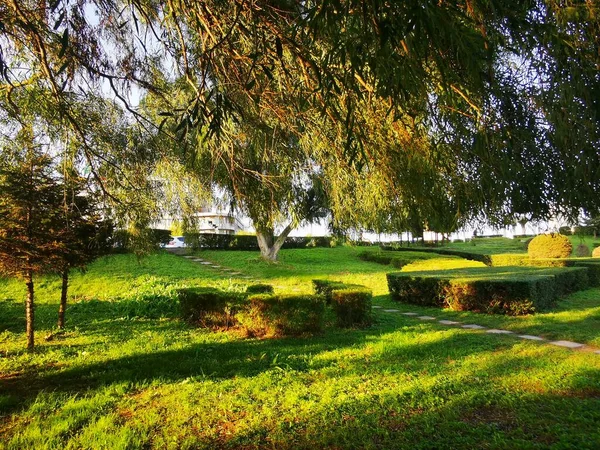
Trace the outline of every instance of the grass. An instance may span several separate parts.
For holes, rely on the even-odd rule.
[[[159,254],[137,263],[131,255],[111,256],[92,265],[87,273],[73,276],[72,292],[76,297],[67,312],[67,331],[46,343],[41,337],[53,330],[60,286],[58,280],[44,279],[38,281],[38,350],[31,355],[24,351],[22,285],[14,281],[0,281],[0,418],[0,448],[371,448],[597,448],[600,444],[600,355],[563,349],[424,322],[404,316],[375,312],[376,324],[368,329],[329,329],[312,337],[267,340],[243,339],[233,331],[216,333],[190,327],[176,319],[165,303],[163,315],[149,319],[143,306],[126,315],[120,304],[152,304],[154,298],[169,299],[172,286],[212,286],[241,291],[248,282],[239,278],[221,276],[214,270],[171,255]],[[274,284],[278,292],[310,292],[312,278],[327,278],[366,285],[374,291],[376,304],[494,326],[583,341],[600,347],[600,289],[586,290],[563,299],[553,313],[523,317],[495,317],[392,304],[387,293],[384,273],[398,269],[359,260],[355,248],[283,250],[280,264],[265,264],[252,252],[201,252],[202,257]]]

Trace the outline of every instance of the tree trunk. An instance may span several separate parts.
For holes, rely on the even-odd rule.
[[[268,261],[275,262],[278,258],[278,254],[285,240],[294,227],[291,222],[280,234],[279,236],[275,237],[273,228],[269,227],[256,227],[257,239],[262,258]]]
[[[62,283],[61,296],[59,308],[58,319],[58,327],[60,330],[64,329],[65,323],[65,314],[67,303],[68,286],[69,274],[69,268],[65,267],[62,273]]]
[[[27,345],[27,349],[32,352],[34,348],[34,292],[33,273],[31,269],[27,270],[26,279],[27,292],[26,303],[26,325]]]

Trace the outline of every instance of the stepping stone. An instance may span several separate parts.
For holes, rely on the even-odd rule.
[[[200,262],[200,264],[205,265],[212,265],[212,263],[207,261],[202,261],[204,262]]]
[[[467,325],[463,325],[462,328],[467,329],[475,329],[473,330],[485,329],[485,327],[483,326],[478,325],[474,324],[469,324]]]
[[[440,325],[441,324],[448,325],[456,325],[460,324],[460,322],[448,320],[439,320]]]
[[[516,337],[528,340],[539,341],[544,341],[545,339],[538,336],[530,335],[519,335]]]
[[[399,310],[395,309],[385,309],[382,311],[386,312],[391,313],[399,312]]]
[[[240,275],[243,273],[239,272],[232,272],[231,275]]]
[[[511,331],[499,329],[490,329],[486,331],[487,333],[496,334],[513,334],[513,332]]]
[[[593,353],[598,354],[600,355],[600,350],[598,350]]]
[[[561,340],[557,341],[554,341],[550,342],[550,344],[571,349],[580,348],[584,347],[584,344],[577,343],[569,341]]]
[[[192,261],[197,262],[201,262],[205,260],[201,259],[195,258],[196,259],[192,259]]]
[[[371,307],[374,309],[379,309],[383,308],[382,306],[374,305]]]
[[[182,257],[189,259],[194,259],[195,257],[190,255],[186,255]]]
[[[417,318],[421,320],[434,320],[437,318],[430,316],[418,316]]]
[[[418,314],[419,313],[410,312],[401,313],[404,315],[409,316],[417,316]]]
[[[211,265],[212,268],[221,268],[221,266],[217,265]]]

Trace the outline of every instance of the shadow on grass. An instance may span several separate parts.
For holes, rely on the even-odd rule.
[[[394,448],[409,449],[464,448],[572,448],[596,449],[600,443],[600,398],[597,391],[536,392],[525,387],[522,392],[508,393],[494,385],[494,379],[531,369],[528,358],[509,358],[501,363],[481,366],[480,370],[488,378],[478,378],[482,373],[474,373],[472,379],[465,379],[455,372],[437,377],[432,386],[422,388],[414,384],[409,388],[400,392],[382,392],[352,397],[301,413],[299,417],[282,417],[279,423],[261,423],[256,421],[254,427],[235,429],[226,437],[217,435],[207,436],[198,443],[200,448],[286,448]],[[600,370],[585,370],[574,374],[574,378],[589,377],[599,380]],[[235,424],[235,415],[230,422]]]
[[[399,332],[388,328],[384,330],[374,328],[362,330],[329,330],[321,335],[310,337],[295,337],[265,340],[237,340],[226,342],[212,342],[193,344],[181,349],[146,352],[110,359],[60,370],[51,369],[37,373],[27,372],[13,375],[0,385],[0,395],[9,396],[12,411],[25,407],[42,391],[77,393],[116,383],[145,383],[159,380],[170,383],[190,378],[218,380],[253,377],[276,367],[299,372],[329,368],[336,369],[340,355],[327,353],[349,350],[350,354],[342,357],[344,365],[349,364],[365,375],[383,370],[392,372],[398,371],[419,373],[424,370],[432,371],[443,370],[432,361],[440,359],[457,358],[497,348],[499,344],[492,341],[480,341],[467,334],[439,333],[439,339],[429,342],[400,345],[391,343],[388,349],[385,344],[386,336]],[[357,356],[365,345],[384,345],[374,357],[367,359]],[[402,327],[401,333],[410,333],[414,336],[423,332],[422,323]],[[136,332],[133,327],[125,332]]]

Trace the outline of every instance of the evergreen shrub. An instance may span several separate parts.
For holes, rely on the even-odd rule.
[[[372,300],[372,290],[361,286],[350,286],[342,289],[334,289],[331,294],[331,302],[332,308],[336,315],[338,325],[342,327],[365,326],[371,324]]]
[[[238,293],[221,291],[216,289],[208,288],[187,288],[178,290],[178,295],[181,311],[181,315],[183,319],[192,323],[198,324],[203,327],[230,327],[236,323],[235,315],[240,308],[243,302],[243,296]]]
[[[393,300],[419,305],[448,307],[460,311],[464,310],[515,315],[527,314],[535,311],[548,309],[559,296],[586,288],[589,282],[589,270],[584,267],[567,267],[560,269],[531,269],[531,272],[521,270],[511,273],[503,269],[464,269],[439,272],[404,272],[387,274],[388,286]]]
[[[325,300],[323,296],[317,295],[281,295],[259,294],[249,297],[247,302],[237,315],[238,323],[246,332],[250,336],[269,337],[304,334],[303,333],[321,331],[325,309]]]
[[[566,258],[570,256],[572,251],[572,245],[567,236],[555,233],[545,234],[536,236],[530,243],[528,247],[528,255],[532,258]]]

